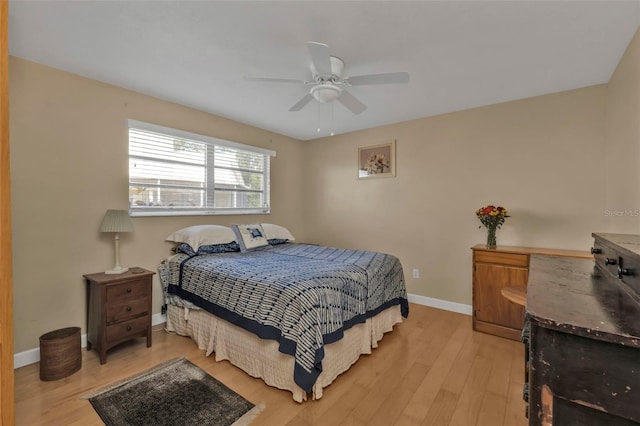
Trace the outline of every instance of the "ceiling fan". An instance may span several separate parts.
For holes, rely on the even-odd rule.
[[[340,58],[330,55],[328,45],[316,42],[308,42],[308,47],[312,62],[310,67],[312,80],[308,81],[294,79],[259,77],[244,77],[248,80],[281,83],[296,83],[311,86],[309,92],[290,108],[289,111],[299,111],[315,98],[318,102],[325,103],[337,100],[355,114],[359,114],[367,108],[363,103],[345,89],[352,86],[384,84],[408,83],[410,75],[406,72],[396,72],[343,77],[344,63]]]

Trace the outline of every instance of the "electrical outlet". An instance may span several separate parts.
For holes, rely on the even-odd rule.
[[[420,276],[419,269],[413,269],[413,278],[418,279],[416,278],[420,278]]]

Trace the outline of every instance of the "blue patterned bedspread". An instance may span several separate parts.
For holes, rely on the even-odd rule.
[[[393,305],[400,305],[403,317],[408,317],[408,304],[402,266],[396,257],[382,253],[348,250],[311,245],[286,243],[281,245],[265,247],[244,253],[224,253],[193,256],[177,255],[160,266],[160,276],[167,293],[175,295],[263,338],[277,340],[281,352],[295,356],[294,381],[308,393],[322,370],[323,346],[341,339],[345,330]]]

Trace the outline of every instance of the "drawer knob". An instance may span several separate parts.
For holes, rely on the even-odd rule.
[[[132,291],[132,289],[131,288],[127,288],[126,292],[127,290],[127,293],[131,293]]]
[[[605,265],[615,265],[617,264],[617,260],[616,259],[608,258],[608,256],[605,260]]]
[[[618,267],[618,278],[622,278],[624,276],[629,276],[633,275],[633,270],[628,268],[626,268]]]
[[[132,329],[131,325],[127,325],[126,329],[127,331],[131,331]]]
[[[127,306],[126,309],[127,312],[130,312],[132,310],[131,306]]]
[[[598,248],[591,247],[593,248],[591,248],[591,252],[592,256],[594,254],[600,254],[602,253],[602,249]]]

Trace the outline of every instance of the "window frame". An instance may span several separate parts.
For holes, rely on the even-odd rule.
[[[128,186],[129,214],[134,217],[153,216],[177,216],[265,214],[270,214],[270,158],[277,156],[275,151],[244,144],[157,125],[136,120],[128,119],[127,125],[128,157]],[[170,137],[182,140],[203,143],[213,147],[221,147],[229,149],[254,153],[262,155],[264,163],[262,175],[264,180],[262,191],[245,191],[247,192],[262,193],[265,206],[258,208],[242,208],[200,207],[196,208],[178,207],[150,207],[133,205],[131,197],[131,161],[132,157],[131,152],[131,129],[146,132],[156,133],[166,137]],[[211,194],[217,192],[219,188],[209,186],[214,183],[213,172],[216,168],[213,163],[209,164],[208,157],[205,161],[206,175],[204,183],[204,197],[208,198]],[[166,159],[166,163],[172,163],[172,159]],[[256,173],[251,170],[243,170],[247,172]],[[184,187],[185,190],[196,189]],[[242,171],[242,168],[232,170]],[[226,167],[217,167],[221,170]],[[244,192],[236,190],[231,192]],[[137,182],[134,186],[139,186]]]

